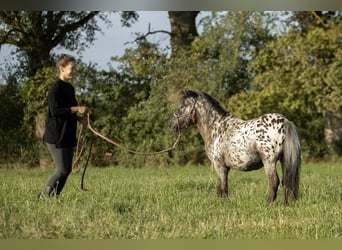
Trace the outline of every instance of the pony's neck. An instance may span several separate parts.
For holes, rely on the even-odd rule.
[[[218,111],[213,108],[209,108],[201,104],[198,104],[196,110],[197,114],[196,115],[197,120],[196,121],[196,125],[201,135],[205,142],[209,140],[212,137],[211,132],[214,126],[216,126],[217,122],[228,115],[231,115],[228,112],[224,113]]]

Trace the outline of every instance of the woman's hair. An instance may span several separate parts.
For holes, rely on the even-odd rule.
[[[57,73],[61,73],[60,72],[59,68],[61,67],[65,67],[68,63],[72,62],[76,62],[75,58],[70,55],[66,54],[61,54],[58,58],[56,63],[56,67]]]

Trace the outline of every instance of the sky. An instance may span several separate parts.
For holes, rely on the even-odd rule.
[[[84,62],[90,62],[90,61],[98,63],[100,68],[107,68],[107,64],[112,56],[122,56],[126,48],[135,46],[133,42],[137,36],[133,34],[137,32],[142,33],[147,33],[149,25],[151,30],[165,30],[170,31],[170,26],[167,11],[146,11],[142,12],[139,12],[139,20],[130,27],[121,27],[119,14],[112,15],[112,27],[108,28],[103,23],[103,34],[98,34],[97,39],[92,46],[83,52],[83,56],[82,58]],[[161,33],[149,36],[149,40],[153,42],[159,42],[163,47],[169,45],[169,39],[168,35]]]
[[[138,32],[141,33],[148,33],[149,23],[151,31],[156,30],[165,30],[170,31],[170,25],[167,11],[138,11],[139,17],[138,22],[134,23],[131,27],[121,27],[120,16],[118,13],[111,15],[112,25],[111,27],[107,27],[107,25],[102,23],[102,34],[98,31],[97,37],[93,44],[82,53],[81,57],[83,62],[87,63],[90,62],[97,63],[100,69],[108,69],[108,64],[112,56],[122,56],[126,48],[136,46],[132,43],[135,39],[134,33]],[[0,81],[3,81],[1,71],[4,67],[5,61],[13,62],[12,56],[10,54],[14,47],[13,46],[3,45],[0,50]],[[156,33],[158,34],[149,36],[149,41],[155,42],[159,42],[162,47],[169,45],[169,35],[162,33]],[[75,52],[66,51],[66,50],[58,48],[52,52],[65,53],[69,53],[74,56],[78,57]]]

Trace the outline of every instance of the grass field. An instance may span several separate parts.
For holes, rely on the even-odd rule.
[[[216,174],[209,166],[188,167],[128,169],[120,168],[88,168],[84,185],[91,191],[85,192],[80,189],[81,173],[73,173],[69,178],[61,197],[37,201],[36,196],[54,169],[12,170],[0,170],[0,239],[22,238],[31,239],[51,238],[96,239],[110,238],[115,239],[177,239],[181,238],[192,239],[342,239],[342,163],[302,164],[299,201],[286,207],[283,204],[283,191],[281,187],[276,202],[270,207],[266,206],[266,199],[268,190],[267,181],[263,170],[244,173],[244,172],[231,171],[229,178],[230,199],[218,199],[215,194]]]

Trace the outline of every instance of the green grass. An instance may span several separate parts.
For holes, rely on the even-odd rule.
[[[244,173],[245,172],[230,171],[229,182],[230,198],[226,199],[217,198],[215,193],[216,173],[209,167],[189,167],[128,169],[120,168],[88,168],[84,185],[91,191],[85,192],[80,189],[81,173],[72,173],[60,197],[37,201],[36,197],[54,169],[12,170],[0,170],[0,238],[27,238],[31,239],[52,238],[78,238],[101,239],[105,238],[122,239],[164,239],[168,238],[211,239],[342,239],[342,163],[321,163],[319,164],[303,164],[301,173],[300,200],[287,206],[283,206],[283,191],[281,187],[276,202],[270,207],[266,206],[268,186],[263,170]]]

